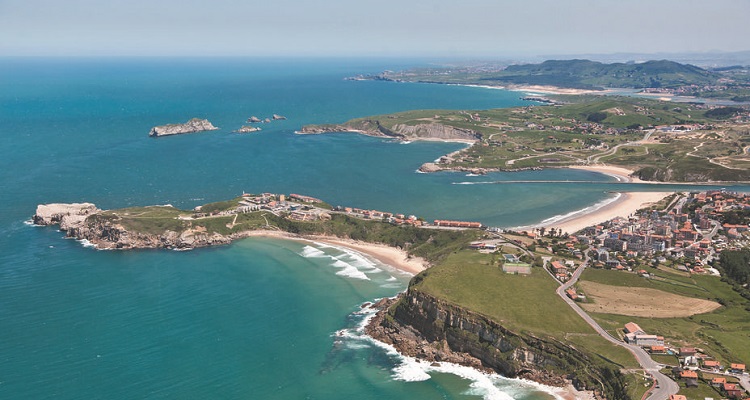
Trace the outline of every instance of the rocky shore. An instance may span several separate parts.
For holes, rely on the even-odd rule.
[[[205,119],[192,118],[185,123],[177,124],[170,124],[154,127],[149,131],[149,136],[153,137],[157,137],[181,134],[200,132],[203,131],[218,130],[219,128],[215,127],[212,123]]]
[[[527,379],[550,386],[562,387],[572,383],[577,390],[593,390],[596,396],[602,398],[615,393],[621,383],[616,372],[611,370],[600,370],[593,367],[589,356],[568,345],[551,338],[541,338],[525,333],[514,332],[482,316],[415,290],[410,290],[393,299],[386,299],[372,306],[380,309],[365,329],[367,334],[376,339],[393,346],[402,354],[433,362],[449,362],[471,367],[483,371]],[[602,381],[607,382],[606,393],[602,392]]]
[[[295,133],[302,134],[317,134],[339,132],[353,132],[376,137],[385,137],[403,140],[433,140],[456,141],[471,143],[478,141],[480,137],[479,133],[470,129],[458,128],[452,126],[436,123],[426,123],[413,125],[399,124],[395,124],[391,126],[387,126],[381,123],[381,121],[372,119],[367,119],[363,120],[356,120],[343,124],[313,125],[304,126]]]

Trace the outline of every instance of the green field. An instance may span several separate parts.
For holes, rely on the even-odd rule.
[[[648,332],[664,336],[666,340],[676,346],[693,346],[703,348],[714,357],[725,362],[750,362],[750,320],[748,316],[749,302],[734,291],[730,285],[713,276],[700,275],[686,276],[666,270],[649,270],[656,278],[647,280],[635,274],[618,271],[587,269],[582,276],[582,280],[617,286],[636,287],[647,287],[685,296],[717,301],[724,306],[713,312],[684,318],[642,318],[618,315],[590,313],[599,324],[615,336],[621,336],[623,324],[633,321],[637,323]]]
[[[425,126],[447,126],[473,132],[479,142],[438,164],[445,168],[478,168],[508,170],[523,168],[541,168],[604,162],[637,171],[636,175],[645,180],[694,181],[750,181],[750,156],[745,155],[745,147],[750,146],[750,126],[706,116],[715,111],[698,104],[665,102],[658,100],[630,97],[584,95],[580,96],[560,96],[567,104],[552,106],[536,106],[487,110],[417,110],[355,119],[340,125],[317,126],[318,129],[344,130],[349,129],[396,137],[419,138],[404,127]],[[668,132],[650,131],[653,127],[664,125],[685,125],[702,125],[704,130]],[[651,136],[649,142],[642,141],[648,132]]]

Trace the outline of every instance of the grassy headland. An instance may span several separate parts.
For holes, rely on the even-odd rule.
[[[710,181],[750,181],[750,110],[734,107],[711,107],[700,104],[690,104],[629,97],[567,96],[567,104],[552,106],[535,106],[504,109],[463,111],[431,110],[412,111],[355,119],[339,125],[308,126],[302,130],[312,134],[328,131],[355,131],[378,136],[396,137],[410,140],[429,138],[474,140],[475,144],[466,149],[442,158],[436,164],[428,163],[423,170],[457,169],[480,172],[488,170],[510,170],[604,163],[636,171],[635,175],[644,180],[693,182]]]

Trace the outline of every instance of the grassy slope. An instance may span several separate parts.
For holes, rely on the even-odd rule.
[[[627,351],[611,344],[596,334],[555,292],[557,285],[548,274],[539,268],[534,268],[530,276],[505,274],[498,265],[491,265],[491,256],[473,251],[464,250],[451,254],[442,262],[422,274],[424,278],[411,288],[427,293],[488,317],[512,330],[531,333],[540,336],[552,336],[565,341],[580,349],[586,349],[590,352],[623,368],[637,368],[635,361]]]
[[[726,362],[747,362],[750,358],[750,321],[747,310],[748,302],[732,290],[730,286],[716,277],[701,275],[685,276],[663,270],[650,270],[658,279],[644,279],[634,274],[616,271],[588,269],[582,276],[582,280],[618,286],[637,287],[647,287],[685,296],[718,301],[726,306],[713,312],[685,318],[640,318],[608,314],[591,314],[601,325],[617,336],[626,322],[635,321],[648,332],[664,335],[667,340],[676,345],[682,344],[702,347],[717,358]]]

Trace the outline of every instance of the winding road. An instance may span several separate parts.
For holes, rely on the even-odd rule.
[[[566,295],[565,291],[574,285],[578,280],[588,264],[589,261],[588,254],[584,261],[576,270],[569,281],[557,288],[557,294],[580,316],[604,338],[614,344],[626,348],[633,354],[643,370],[644,370],[655,379],[656,383],[648,395],[645,399],[652,400],[664,400],[668,399],[670,395],[675,394],[679,391],[679,385],[669,377],[660,372],[661,366],[657,362],[653,361],[648,353],[640,347],[623,342],[611,335],[604,329],[592,318],[575,302]]]

